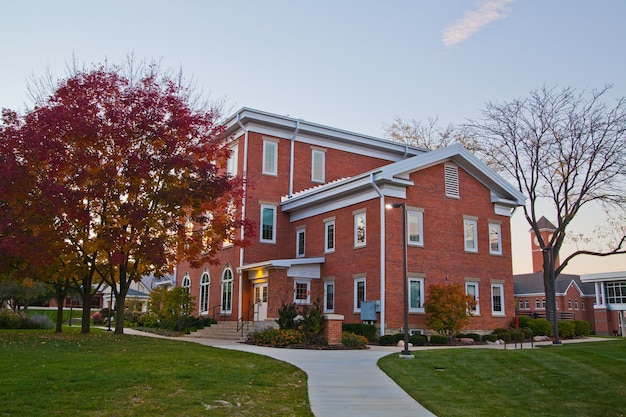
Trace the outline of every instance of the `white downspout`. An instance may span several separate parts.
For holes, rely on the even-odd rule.
[[[385,336],[385,284],[386,280],[385,271],[385,217],[385,199],[383,194],[375,182],[374,177],[374,172],[370,176],[370,181],[373,187],[379,196],[380,204],[380,336]]]
[[[246,215],[247,183],[248,152],[248,129],[241,123],[241,115],[240,112],[237,116],[237,122],[244,132],[244,156],[242,178],[243,176],[243,193],[241,211],[241,218],[245,223]],[[239,272],[238,310],[238,320],[242,317],[243,312],[242,311],[243,293],[242,288],[243,283],[242,272]],[[244,263],[244,248],[240,246],[239,253],[239,267],[242,267]],[[245,238],[245,229],[242,223],[240,230],[240,236],[243,241]]]
[[[296,120],[295,130],[291,138],[290,157],[290,163],[289,184],[288,197],[291,198],[293,194],[293,188],[295,164],[294,156],[295,154],[295,140],[299,131],[300,121]]]

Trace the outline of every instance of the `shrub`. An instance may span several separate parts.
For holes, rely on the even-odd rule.
[[[141,327],[151,328],[155,328],[159,327],[159,318],[156,314],[149,312],[148,313],[144,313],[137,317],[137,325]]]
[[[471,338],[476,342],[479,342],[481,340],[481,336],[479,334],[475,333],[470,333],[466,334],[466,337]]]
[[[94,325],[99,325],[103,324],[104,320],[104,319],[101,313],[99,312],[97,312],[93,314],[91,318]]]
[[[506,343],[508,343],[512,341],[512,333],[508,332],[504,332],[500,333],[496,333],[497,337],[497,339],[503,340]]]
[[[519,315],[521,316],[516,316],[518,321],[519,328],[523,328],[527,327],[532,329],[534,320],[532,317],[524,315]],[[510,327],[515,328],[515,318],[512,319]]]
[[[433,335],[431,336],[430,337],[430,344],[437,345],[447,345],[449,341],[448,342],[448,337],[440,335]]]
[[[589,322],[584,320],[576,320],[574,321],[575,329],[575,336],[587,336],[591,334],[591,326]]]
[[[414,346],[422,346],[426,345],[428,340],[427,336],[419,334],[414,334],[409,337],[409,343],[410,343]]]
[[[248,343],[256,345],[267,345],[272,346],[277,336],[280,331],[279,329],[271,328],[266,329],[262,330],[251,333],[248,337]]]
[[[366,337],[349,332],[342,332],[342,344],[347,347],[354,348],[365,348],[368,341]]]
[[[304,337],[302,333],[296,330],[290,329],[283,329],[281,330],[273,328],[270,328],[251,333],[248,338],[248,344],[282,347],[292,345],[298,345],[304,343]]]
[[[571,338],[575,337],[575,326],[574,322],[570,321],[559,321],[558,323],[558,327],[559,337],[566,338]]]
[[[26,329],[33,328],[34,325],[30,322],[27,316],[23,314],[14,312],[9,309],[0,309],[0,328],[5,329]]]
[[[547,319],[543,318],[538,318],[533,320],[531,327],[530,325],[532,331],[534,335],[546,336],[550,336],[552,333],[552,325]]]
[[[36,314],[32,316],[31,316],[29,320],[33,324],[34,328],[43,329],[51,329],[55,327],[55,323],[46,315]]]
[[[295,319],[298,315],[295,303],[287,304],[284,300],[282,304],[278,311],[279,318],[276,321],[279,326],[279,329],[283,330],[286,329],[297,329],[297,324]]]
[[[385,346],[395,345],[399,342],[397,341],[403,340],[403,333],[399,333],[395,334],[388,334],[380,337],[379,340],[379,344]]]
[[[496,334],[487,334],[482,336],[482,341],[489,342],[496,342],[498,339],[498,335]]]
[[[366,337],[370,342],[376,340],[376,326],[372,324],[358,323],[349,323],[347,324],[343,324],[342,329],[344,331],[349,332]]]

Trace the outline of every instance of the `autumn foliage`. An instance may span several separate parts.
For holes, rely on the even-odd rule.
[[[230,153],[218,111],[193,108],[188,90],[153,66],[146,66],[141,75],[128,76],[118,67],[97,67],[88,71],[79,71],[59,83],[53,93],[23,115],[3,109],[0,137],[1,174],[10,180],[2,183],[0,202],[0,252],[16,265],[48,266],[54,264],[83,278],[83,286],[89,289],[94,279],[101,279],[113,286],[118,305],[123,306],[130,283],[148,274],[162,275],[169,272],[181,258],[196,264],[211,262],[225,240],[240,244],[235,234],[243,221],[235,216],[242,187],[241,181],[227,174],[225,168]],[[122,331],[123,311],[118,311],[116,332]]]
[[[425,304],[425,310],[427,317],[428,326],[440,334],[449,338],[457,334],[463,327],[469,323],[470,313],[470,309],[474,307],[475,302],[471,296],[465,294],[463,286],[458,284],[442,285],[444,284],[433,284],[429,286],[429,295]]]

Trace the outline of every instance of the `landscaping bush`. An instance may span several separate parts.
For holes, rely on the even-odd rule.
[[[510,343],[513,339],[512,338],[512,333],[510,332],[502,332],[500,333],[494,333],[497,335],[497,339],[502,340],[506,343]]]
[[[104,323],[104,318],[100,312],[95,312],[92,316],[92,321],[94,325],[100,325]]]
[[[279,306],[278,313],[279,317],[276,321],[279,326],[279,329],[297,329],[297,324],[294,319],[298,316],[298,314],[295,303],[287,304],[284,300],[280,308]]]
[[[422,346],[426,345],[428,340],[427,336],[419,334],[414,334],[409,337],[409,343],[410,343],[414,346]]]
[[[343,324],[342,329],[343,331],[350,332],[355,334],[364,336],[371,342],[376,340],[376,330],[377,332],[376,326],[372,324],[358,323],[351,323],[347,324]]]
[[[516,316],[518,321],[519,328],[521,328],[528,327],[532,329],[533,323],[535,319],[529,316],[523,315],[519,315],[521,316]],[[513,318],[511,322],[510,327],[515,328],[515,318]]]
[[[49,316],[40,314],[36,314],[32,316],[31,316],[29,320],[33,324],[34,328],[41,329],[51,329],[55,327],[55,323],[51,320]]]
[[[342,332],[342,344],[347,347],[354,348],[359,348],[363,349],[367,346],[368,341],[366,337],[349,332]]]
[[[437,345],[447,345],[449,341],[447,337],[446,336],[438,335],[433,335],[431,336],[430,337],[430,344]]]
[[[0,328],[5,329],[26,329],[33,328],[34,325],[30,322],[27,316],[18,312],[16,313],[9,309],[0,309]]]
[[[575,336],[589,336],[591,333],[591,326],[589,322],[584,320],[576,320],[574,321],[575,329]]]
[[[547,319],[543,318],[534,319],[530,327],[534,335],[546,336],[550,336],[552,333],[552,325]]]
[[[469,333],[465,335],[465,337],[472,338],[475,342],[479,342],[481,340],[481,336],[479,334],[475,333]]]
[[[498,339],[498,335],[496,334],[487,334],[482,336],[482,341],[487,342],[496,342]]]
[[[398,341],[403,340],[403,333],[399,333],[395,334],[388,334],[380,337],[379,340],[379,344],[385,346],[397,345]]]
[[[574,322],[570,321],[559,321],[558,323],[558,327],[559,337],[564,338],[571,338],[575,337],[576,333],[575,332],[575,326]]]
[[[256,345],[261,345],[279,347],[283,347],[291,345],[298,345],[304,343],[304,338],[301,332],[291,329],[283,329],[281,330],[273,328],[269,328],[267,329],[251,333],[248,338],[248,343]]]

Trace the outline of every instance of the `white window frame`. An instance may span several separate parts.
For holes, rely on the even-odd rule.
[[[318,149],[312,149],[311,166],[311,178],[312,182],[321,183],[325,183],[325,151]]]
[[[415,210],[407,210],[407,244],[413,246],[424,246],[423,231],[423,212]],[[412,221],[417,221],[417,239],[413,239],[414,234],[412,232]]]
[[[505,316],[505,307],[504,288],[504,284],[498,283],[491,283],[491,300],[492,316]],[[498,288],[500,293],[500,297],[501,311],[495,310],[494,296],[496,296],[494,290],[496,288]]]
[[[367,300],[366,283],[366,277],[354,278],[354,312],[357,313],[361,312],[360,303]],[[361,283],[363,286],[363,299],[359,301],[359,287]]]
[[[407,291],[409,311],[411,313],[424,313],[424,277],[409,277],[407,284],[408,286]],[[419,306],[416,307],[411,305],[413,291],[412,293],[412,282],[419,282]]]
[[[276,243],[276,217],[277,207],[273,205],[267,204],[261,204],[260,219],[260,242],[269,243]],[[272,210],[272,223],[271,225],[272,229],[271,234],[271,238],[264,238],[264,214],[265,210]]]
[[[306,239],[306,235],[305,228],[301,228],[301,229],[296,230],[296,258],[301,258],[305,257]]]
[[[278,176],[278,142],[271,140],[263,139],[263,150],[262,173],[267,175]]]
[[[464,218],[463,221],[464,248],[466,252],[470,252],[474,253],[478,252],[478,222],[476,219]],[[468,233],[470,230],[473,235],[473,239],[471,240],[468,239],[470,233]],[[468,243],[473,241],[473,247]]]
[[[479,282],[477,281],[466,281],[465,284],[465,291],[466,295],[469,295],[474,297],[475,302],[475,306],[473,309],[469,309],[470,312],[474,315],[480,315],[480,311],[479,288]],[[471,294],[469,288],[474,286],[475,290],[474,294]]]
[[[199,288],[198,311],[199,314],[206,313],[208,312],[209,304],[209,299],[210,277],[209,272],[205,270],[201,275],[200,280]]]
[[[324,253],[330,253],[335,252],[335,243],[336,231],[335,220],[329,220],[324,222]],[[329,228],[332,227],[332,240],[329,241]],[[332,246],[328,244],[331,242]]]
[[[230,149],[231,153],[227,161],[227,173],[233,176],[236,176],[238,171],[238,144],[234,144]]]
[[[188,293],[189,292],[190,292],[191,283],[191,279],[189,273],[185,272],[181,283],[181,287],[186,289]]]
[[[232,269],[229,266],[222,271],[221,282],[221,300],[220,313],[224,314],[228,314],[232,313],[232,301],[233,293],[234,277]],[[229,298],[225,298],[226,295]]]
[[[362,211],[354,214],[354,248],[362,247],[366,246],[367,227],[366,212]],[[359,231],[361,230],[363,231],[362,236],[362,241]]]
[[[335,281],[325,281],[324,284],[324,311],[328,313],[333,313],[334,311],[335,300],[336,292]],[[329,295],[328,288],[332,286],[332,305],[329,306],[328,299],[328,293]]]
[[[294,304],[299,305],[303,305],[310,304],[311,288],[311,279],[294,279],[294,294],[293,301],[294,299]],[[298,284],[306,286],[306,299],[301,298],[297,298],[298,294],[297,295],[297,290]]]
[[[488,226],[489,226],[489,248],[490,254],[495,255],[502,255],[502,228],[500,223],[494,223],[490,222]],[[495,242],[498,246],[495,248],[493,247]],[[494,240],[494,234],[495,236],[495,241]]]

